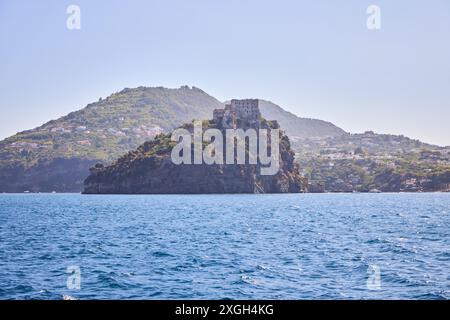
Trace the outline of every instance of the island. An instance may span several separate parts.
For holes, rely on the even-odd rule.
[[[109,165],[97,164],[90,170],[90,174],[84,182],[83,194],[211,194],[234,193],[296,193],[307,192],[308,181],[300,175],[298,165],[295,161],[295,154],[291,147],[288,136],[281,129],[277,121],[268,121],[261,116],[258,99],[247,99],[243,100],[233,100],[222,109],[214,109],[213,114],[213,119],[201,121],[203,131],[214,129],[221,132],[224,136],[231,130],[241,129],[246,133],[249,129],[264,130],[270,137],[276,131],[279,137],[278,141],[278,169],[276,173],[267,175],[261,174],[261,169],[265,166],[258,161],[254,163],[249,162],[229,164],[186,163],[176,164],[172,158],[172,152],[177,143],[170,134],[159,134],[153,140],[145,142],[136,149],[127,153]],[[194,122],[183,125],[179,128],[194,136],[195,128]],[[252,153],[249,147],[250,141],[246,139],[246,159],[250,159]],[[272,152],[271,139],[268,139],[268,152]],[[208,142],[203,141],[206,147]],[[232,154],[236,157],[237,152]]]

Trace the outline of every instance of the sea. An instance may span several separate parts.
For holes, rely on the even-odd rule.
[[[31,194],[0,194],[0,299],[311,299],[450,299],[450,193],[307,194],[203,195],[115,195]]]

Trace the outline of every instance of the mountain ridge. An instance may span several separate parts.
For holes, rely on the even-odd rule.
[[[126,88],[57,119],[51,120],[33,129],[21,131],[0,141],[0,188],[0,192],[22,192],[26,191],[39,192],[78,192],[82,190],[83,180],[89,174],[88,168],[98,162],[106,164],[118,158],[161,133],[166,133],[180,125],[195,119],[208,119],[215,108],[223,108],[224,103],[196,87],[182,86],[178,88],[150,87]],[[316,119],[301,118],[270,101],[259,99],[263,117],[278,120],[281,126],[292,140],[297,152],[307,149],[308,144],[317,144],[320,149],[321,141],[345,139],[352,136],[330,122]],[[429,147],[419,142],[418,147]]]

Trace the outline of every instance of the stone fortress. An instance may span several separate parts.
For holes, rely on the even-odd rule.
[[[213,109],[213,120],[215,124],[224,129],[249,128],[247,127],[258,128],[261,126],[261,114],[259,108],[259,99],[246,99],[242,100],[232,99],[230,104],[226,104],[224,109]],[[280,128],[276,120],[270,122],[273,128]]]

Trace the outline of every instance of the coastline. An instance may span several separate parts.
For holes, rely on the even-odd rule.
[[[322,192],[311,192],[289,193],[114,193],[94,194],[79,192],[21,192],[23,193],[15,192],[4,192],[0,193],[0,195],[65,195],[81,195],[86,196],[105,195],[137,195],[135,196],[144,195],[167,195],[172,196],[183,195],[201,195],[205,196],[214,195],[294,195],[292,194],[300,195],[315,194],[319,195],[324,194],[328,195],[333,194],[356,194],[354,195],[361,194],[435,194],[433,193],[441,194],[450,194],[450,191],[408,191],[392,192],[387,192]]]

